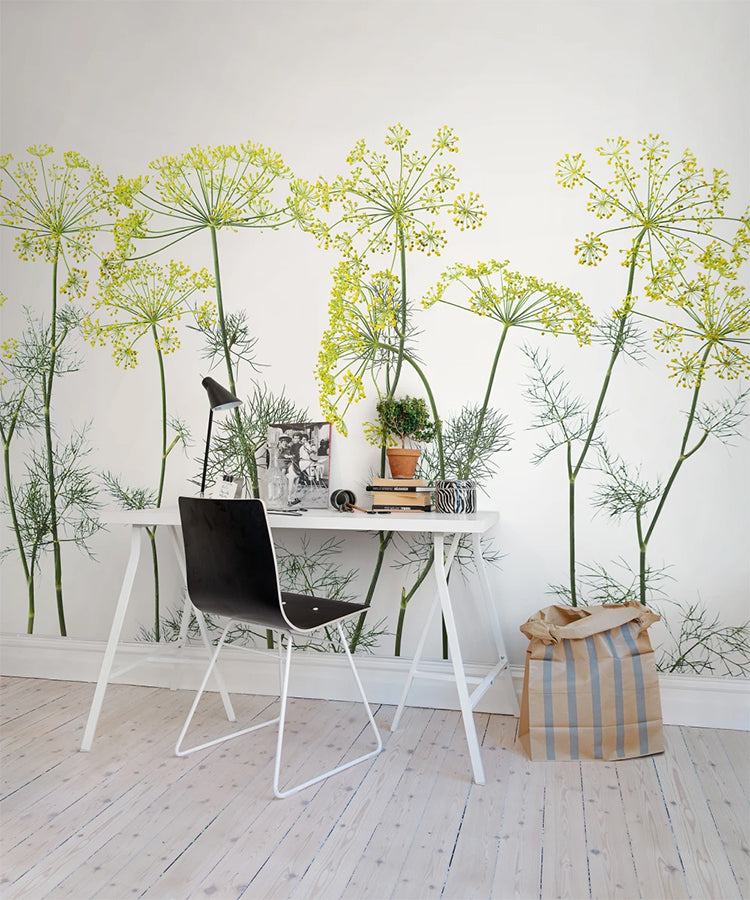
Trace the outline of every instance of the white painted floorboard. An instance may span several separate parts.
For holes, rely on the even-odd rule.
[[[284,900],[385,898],[467,900],[517,898],[698,898],[708,900],[750,899],[750,733],[666,726],[664,755],[618,762],[529,762],[516,742],[517,720],[508,716],[476,714],[488,784],[473,785],[463,728],[457,711],[408,708],[398,731],[390,734],[393,706],[375,708],[386,746],[382,755],[285,800],[274,800],[271,787],[275,734],[273,727],[180,759],[173,755],[174,743],[193,693],[124,685],[110,685],[92,752],[78,752],[94,687],[90,684],[5,677],[0,679],[0,898],[7,900],[82,898],[172,900],[194,898]],[[358,703],[291,699],[281,783],[308,778],[367,747],[368,737]],[[209,736],[227,728],[218,695],[210,694],[199,712],[199,729]],[[234,696],[239,722],[268,716],[275,704],[266,697]]]

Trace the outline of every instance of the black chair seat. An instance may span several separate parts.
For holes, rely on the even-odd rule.
[[[332,599],[316,597],[287,592],[281,592],[282,603],[285,614],[296,630],[309,631],[334,623],[354,614],[361,613],[369,608],[363,604],[348,602]]]

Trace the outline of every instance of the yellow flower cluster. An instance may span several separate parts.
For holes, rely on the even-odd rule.
[[[125,368],[134,368],[139,360],[135,344],[146,334],[150,334],[158,353],[170,354],[180,347],[179,335],[176,326],[184,313],[190,313],[200,325],[209,325],[215,320],[216,312],[214,304],[206,301],[198,305],[192,303],[193,295],[214,286],[214,279],[205,268],[193,273],[184,263],[172,260],[167,266],[139,262],[105,269],[100,279],[98,295],[93,305],[99,317],[87,316],[83,322],[83,334],[93,344],[105,345],[107,341],[111,342],[116,364]]]
[[[249,141],[239,145],[221,145],[213,147],[194,146],[181,156],[165,156],[152,162],[149,167],[154,173],[153,192],[149,186],[142,185],[136,201],[151,215],[158,214],[168,216],[164,228],[148,227],[148,235],[165,237],[182,236],[203,228],[220,228],[275,227],[290,221],[305,225],[310,219],[315,201],[313,186],[299,178],[291,179],[292,173],[279,154],[260,144]],[[273,199],[279,181],[290,182],[290,194],[283,200]],[[132,224],[144,229],[150,217],[133,220]]]
[[[593,316],[581,295],[557,284],[510,270],[508,261],[489,260],[472,266],[460,263],[447,268],[436,285],[427,292],[423,305],[430,306],[439,302],[492,319],[506,327],[520,327],[551,334],[570,333],[575,335],[580,344],[589,343]],[[457,299],[448,299],[448,291],[455,284],[461,288]]]
[[[455,225],[463,230],[480,226],[486,214],[476,193],[461,194],[452,201],[447,196],[457,188],[458,180],[454,167],[439,158],[445,153],[458,152],[458,139],[449,127],[440,128],[433,139],[431,153],[407,152],[410,132],[400,123],[387,129],[384,144],[394,157],[370,150],[363,139],[358,140],[345,159],[351,171],[330,181],[321,178],[315,186],[315,199],[321,211],[328,213],[336,207],[339,216],[329,222],[318,216],[308,224],[323,248],[334,248],[349,258],[361,258],[370,253],[394,253],[417,250],[429,255],[439,255],[446,243],[445,230],[437,225],[437,216],[444,210],[449,212]]]
[[[329,325],[323,336],[315,372],[318,385],[322,412],[342,433],[347,434],[344,417],[349,407],[366,396],[364,377],[386,362],[388,351],[397,341],[396,331],[401,310],[400,281],[391,271],[381,271],[370,275],[361,262],[356,260],[343,260],[333,271],[333,285],[329,302]]]
[[[747,246],[744,240],[744,225],[728,249],[717,243],[712,243],[700,257],[701,268],[689,280],[682,271],[661,270],[646,289],[651,300],[658,299],[666,303],[667,313],[653,333],[655,345],[661,352],[672,353],[689,341],[692,346],[669,359],[668,366],[671,375],[682,386],[693,388],[711,371],[721,379],[736,379],[750,371],[750,354],[746,349],[750,342],[750,300],[740,279],[740,270],[747,257]]]
[[[15,163],[10,153],[0,157],[0,170],[13,193],[7,193],[4,182],[0,196],[0,223],[18,232],[14,244],[17,255],[24,261],[40,259],[53,263],[62,258],[69,267],[71,261],[82,261],[93,253],[95,234],[112,225],[107,219],[116,217],[118,206],[112,188],[101,170],[78,153],[71,151],[64,153],[60,163],[48,159],[55,151],[48,145],[31,145],[27,151],[32,158]],[[78,295],[77,286],[86,282],[79,269],[68,281],[69,291]]]
[[[678,271],[691,255],[699,254],[720,220],[724,218],[724,205],[729,193],[728,180],[725,172],[716,168],[709,176],[699,167],[693,153],[687,149],[676,159],[670,157],[669,144],[656,133],[636,142],[640,152],[637,164],[632,162],[629,142],[621,137],[609,140],[596,151],[612,170],[608,182],[598,182],[590,173],[580,154],[567,154],[557,163],[556,178],[563,187],[570,188],[585,184],[589,189],[587,209],[600,219],[617,219],[617,223],[604,230],[589,233],[575,242],[575,253],[581,264],[595,266],[606,256],[608,236],[625,235],[630,239],[621,250],[624,265],[631,268],[647,265],[654,269],[661,262]]]

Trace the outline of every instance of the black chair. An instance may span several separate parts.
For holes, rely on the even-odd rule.
[[[278,722],[278,733],[273,786],[275,796],[282,798],[377,755],[382,749],[382,741],[349,650],[341,624],[346,619],[364,612],[366,605],[280,591],[275,553],[264,504],[259,499],[225,500],[179,497],[179,505],[186,559],[188,593],[193,605],[203,612],[229,619],[215,650],[177,742],[174,753],[183,756]],[[283,792],[278,790],[293,638],[332,625],[336,626],[376,738],[376,749]],[[230,629],[236,620],[278,632],[285,637],[286,648],[280,695],[280,713],[278,717],[184,750],[182,743]]]

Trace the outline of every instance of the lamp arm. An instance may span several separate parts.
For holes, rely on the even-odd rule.
[[[206,480],[208,459],[209,455],[213,414],[213,410],[211,407],[209,413],[204,460],[201,484],[201,489],[200,494],[204,497]]]

